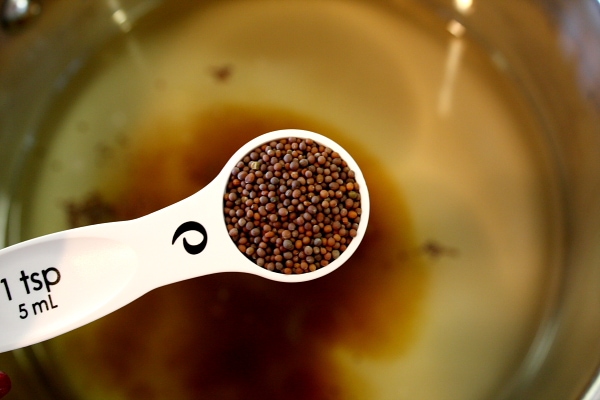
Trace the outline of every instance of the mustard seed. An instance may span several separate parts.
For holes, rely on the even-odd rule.
[[[288,274],[311,272],[326,266],[341,255],[356,235],[361,213],[359,184],[355,181],[355,175],[338,153],[309,139],[289,138],[270,142],[254,149],[233,167],[223,200],[225,222],[231,239],[246,257],[267,270]]]

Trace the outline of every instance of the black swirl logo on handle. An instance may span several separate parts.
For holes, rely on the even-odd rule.
[[[183,241],[183,245],[186,251],[190,254],[195,255],[200,253],[206,248],[208,237],[207,232],[203,225],[197,222],[193,221],[188,221],[179,226],[175,232],[172,240],[172,244],[175,244],[176,240],[183,234],[190,231],[195,231],[200,233],[203,237],[201,242],[197,244],[193,245],[188,242],[184,236]]]

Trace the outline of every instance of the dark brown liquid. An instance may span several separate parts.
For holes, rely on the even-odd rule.
[[[334,356],[334,349],[350,356],[350,363],[388,361],[402,356],[418,333],[418,319],[427,277],[424,268],[414,259],[404,256],[417,246],[411,241],[411,228],[402,195],[384,164],[375,154],[366,154],[360,144],[332,128],[295,114],[279,110],[230,106],[222,106],[191,119],[179,136],[167,119],[142,129],[133,149],[129,170],[116,172],[121,176],[119,184],[107,184],[103,191],[116,209],[116,219],[129,219],[143,215],[177,201],[197,191],[214,178],[234,151],[253,137],[276,129],[295,128],[312,130],[330,137],[345,147],[358,162],[365,175],[371,195],[372,212],[366,236],[357,252],[343,267],[326,277],[302,284],[283,284],[244,274],[221,274],[199,278],[157,289],[110,316],[49,342],[49,347],[67,370],[75,388],[82,393],[109,393],[113,390],[124,393],[130,398],[225,399],[339,399],[372,397],[367,379],[341,366]]]

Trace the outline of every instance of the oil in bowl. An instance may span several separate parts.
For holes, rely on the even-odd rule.
[[[549,260],[559,252],[560,206],[552,157],[544,142],[544,126],[507,71],[499,67],[456,21],[448,21],[407,0],[396,7],[374,2],[332,1],[243,1],[166,4],[149,12],[92,56],[53,103],[39,132],[36,168],[29,169],[20,212],[22,239],[74,226],[139,217],[173,203],[203,188],[222,167],[229,156],[247,140],[272,130],[294,128],[315,131],[340,143],[358,162],[369,185],[372,208],[368,231],[359,249],[341,269],[316,281],[291,286],[237,273],[209,276],[160,288],[110,316],[32,348],[50,381],[59,381],[60,398],[101,399],[155,398],[266,399],[477,399],[493,396],[505,387],[524,361],[544,320],[554,276]]]

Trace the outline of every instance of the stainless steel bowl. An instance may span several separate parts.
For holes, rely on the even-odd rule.
[[[48,342],[0,356],[0,367],[13,377],[13,398],[102,398],[119,393],[126,398],[150,397],[273,398],[325,398],[600,399],[598,372],[600,364],[600,136],[600,3],[595,0],[534,0],[515,2],[474,0],[188,1],[29,1],[4,1],[0,49],[0,239],[5,245],[66,227],[140,215],[198,190],[221,166],[221,159],[246,138],[276,128],[306,128],[330,135],[349,149],[373,181],[376,213],[367,244],[352,267],[312,286],[284,288],[237,276],[213,277],[157,291],[99,323]]]

